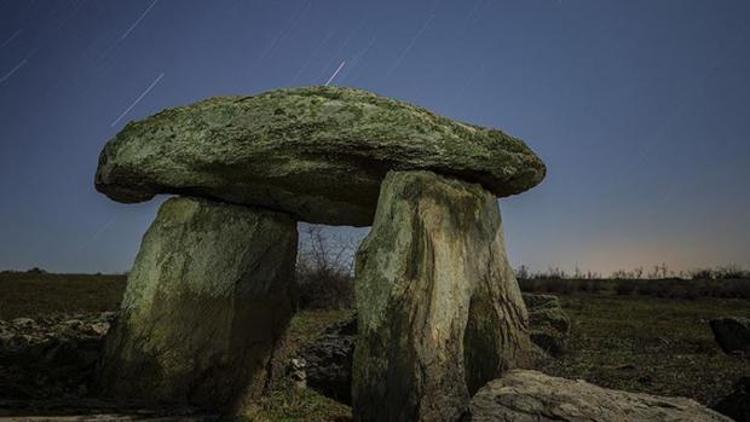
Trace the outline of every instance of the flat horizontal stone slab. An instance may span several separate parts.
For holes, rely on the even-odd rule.
[[[96,189],[119,202],[142,202],[160,193],[175,193],[219,199],[233,203],[264,207],[289,213],[304,221],[336,225],[371,225],[382,179],[389,170],[428,170],[481,184],[494,195],[502,197],[522,192],[540,183],[546,172],[544,164],[523,142],[500,131],[459,122],[437,115],[425,109],[356,89],[332,87],[309,87],[273,91],[254,96],[215,97],[190,105],[166,110],[141,121],[130,123],[106,145],[101,155],[96,176]]]
[[[470,416],[465,419],[472,422],[509,421],[526,422],[592,422],[633,421],[676,422],[688,421],[697,422],[732,422],[729,418],[711,410],[690,399],[677,397],[667,397],[608,389],[584,382],[549,376],[536,371],[524,370],[512,370],[501,378],[491,381],[476,394],[470,403]]]

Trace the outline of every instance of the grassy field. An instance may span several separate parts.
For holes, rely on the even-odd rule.
[[[713,317],[729,315],[750,316],[750,299],[703,297],[691,299],[618,294],[612,290],[595,293],[573,293],[560,295],[563,306],[574,322],[569,354],[559,359],[541,363],[541,370],[554,375],[583,379],[607,387],[658,394],[686,396],[707,404],[728,393],[733,383],[742,376],[750,376],[750,362],[723,354],[714,341],[707,322]],[[36,317],[59,312],[71,313],[116,310],[124,288],[125,278],[121,276],[33,274],[26,273],[0,273],[0,320],[20,317]],[[284,378],[275,381],[273,391],[249,412],[256,421],[295,420],[316,421],[349,420],[351,416],[349,408],[310,391],[296,391]],[[346,317],[350,311],[302,311],[293,319],[281,352],[281,362],[302,345],[312,340],[329,324]]]
[[[0,272],[0,319],[8,320],[20,317],[27,317],[34,318],[53,313],[80,313],[112,311],[117,309],[123,294],[127,277],[120,275],[53,274],[39,272]]]
[[[713,317],[730,315],[750,316],[750,301],[743,299],[724,299],[710,298],[691,300],[668,299],[643,296],[578,295],[560,296],[563,306],[573,322],[570,352],[560,360],[550,361],[541,368],[544,372],[568,378],[580,378],[605,387],[664,395],[687,396],[707,405],[731,391],[733,383],[743,376],[750,376],[750,362],[724,354],[714,340],[707,321]]]

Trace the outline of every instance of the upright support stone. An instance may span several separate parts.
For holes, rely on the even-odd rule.
[[[358,251],[356,266],[356,290],[359,332],[356,344],[353,368],[353,411],[355,419],[363,421],[455,421],[467,410],[470,396],[489,380],[496,378],[508,369],[527,362],[529,347],[527,315],[518,286],[506,256],[500,215],[496,197],[480,186],[444,177],[425,171],[389,172],[383,183],[372,230]]]
[[[187,403],[214,408],[230,412],[263,392],[275,346],[291,318],[294,307],[294,269],[297,247],[296,221],[285,214],[191,198],[175,198],[163,203],[156,219],[144,237],[140,250],[130,275],[119,318],[106,342],[105,353],[100,375],[104,394],[120,398]]]

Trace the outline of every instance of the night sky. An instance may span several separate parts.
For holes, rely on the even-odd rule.
[[[141,239],[162,200],[132,205],[116,204],[94,190],[93,179],[101,146],[129,121],[215,95],[256,93],[277,88],[325,83],[339,70],[330,84],[361,88],[424,106],[448,117],[504,130],[527,141],[548,165],[548,178],[534,190],[501,201],[511,262],[544,271],[548,266],[574,267],[603,272],[664,263],[676,270],[727,264],[750,265],[750,1],[462,0],[390,1],[314,0],[256,1],[54,1],[0,0],[0,269],[25,269],[35,266],[66,272],[120,272],[129,269]],[[363,236],[367,229],[336,228],[333,234]]]

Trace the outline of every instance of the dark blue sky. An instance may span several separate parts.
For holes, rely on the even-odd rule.
[[[134,205],[115,204],[92,189],[99,150],[125,123],[169,107],[221,94],[248,94],[283,87],[324,83],[345,62],[332,84],[358,87],[425,106],[451,118],[497,127],[526,140],[548,165],[548,177],[537,189],[501,201],[511,259],[515,265],[579,267],[603,272],[664,262],[676,270],[723,264],[750,264],[750,1],[463,0],[388,1],[316,0],[258,1],[0,1],[0,268],[42,267],[56,271],[122,271],[128,269],[160,201]],[[365,230],[336,229],[337,233],[365,234]]]

